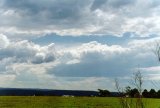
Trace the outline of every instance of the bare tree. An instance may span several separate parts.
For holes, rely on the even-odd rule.
[[[155,47],[153,51],[156,56],[156,57],[159,63],[160,61],[160,41],[155,41],[155,46],[153,47]],[[152,80],[151,82],[152,84],[155,88],[159,88],[159,87],[160,83],[159,85],[160,81],[156,81],[158,82]]]
[[[138,94],[135,95],[137,95],[134,101],[133,101],[129,99],[123,95],[121,96],[120,100],[120,104],[122,108],[145,108],[145,107],[142,97],[142,92],[143,88],[142,87],[143,81],[143,77],[139,69],[138,70],[138,71],[133,74],[132,83],[138,91]],[[123,90],[124,89],[120,87],[119,82],[116,78],[115,83],[115,85],[118,92],[120,93],[124,93]]]
[[[155,53],[155,54],[159,62],[160,62],[160,42],[157,41],[155,45],[155,50],[152,51]]]
[[[119,84],[119,83],[118,79],[115,79],[115,84],[116,90],[117,90],[119,94],[123,93],[123,91]]]
[[[141,97],[142,93],[142,89],[143,91],[142,87],[143,81],[143,77],[139,69],[138,70],[135,74],[134,72],[133,75],[132,84],[137,88],[140,95]]]
[[[124,96],[124,92],[122,87],[121,89],[118,79],[115,79],[115,85],[116,89],[121,97],[119,99],[120,104],[122,108],[131,108],[131,104],[130,106],[131,103],[127,101],[129,100]]]
[[[143,88],[142,87],[143,81],[143,77],[139,68],[138,68],[137,72],[133,74],[133,81],[132,81],[134,86],[137,88],[139,93],[137,98],[136,107],[139,108],[144,108],[144,104],[142,98],[142,94]]]

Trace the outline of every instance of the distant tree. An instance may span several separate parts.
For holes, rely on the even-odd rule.
[[[99,95],[99,96],[103,97],[107,97],[111,95],[110,91],[106,90],[98,89]]]
[[[157,93],[156,93],[158,98],[160,98],[160,90],[158,90]]]
[[[152,98],[156,97],[156,91],[153,89],[152,88],[149,92],[150,97]]]
[[[148,93],[147,89],[144,89],[143,93],[142,91],[142,96],[146,98],[150,97],[149,96],[149,91]]]
[[[125,89],[125,95],[129,95],[129,97],[135,97],[137,95],[138,97],[139,93],[139,92],[137,88],[131,89],[130,85],[129,87],[128,85]]]
[[[137,97],[139,94],[139,92],[137,88],[133,88],[135,89],[131,89],[130,94],[131,97]]]
[[[125,93],[126,95],[130,95],[131,89],[130,85],[129,87],[128,85],[125,89]]]

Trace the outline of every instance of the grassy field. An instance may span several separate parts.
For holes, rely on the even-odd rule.
[[[43,96],[45,97],[37,96],[18,96],[1,96],[0,99],[0,108],[120,108],[119,99],[120,98],[114,98],[108,97],[110,98],[96,97],[61,97]],[[148,108],[160,108],[160,99],[145,99],[144,101],[147,107]],[[135,101],[134,98],[133,101]]]

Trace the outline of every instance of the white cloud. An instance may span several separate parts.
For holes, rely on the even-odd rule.
[[[15,78],[15,75],[2,75],[1,73],[0,78],[0,86],[3,87],[9,87],[13,86],[12,83],[13,85],[12,81],[13,82]]]
[[[124,77],[129,75],[134,72],[135,68],[139,67],[137,66],[139,65],[143,67],[146,67],[154,65],[157,63],[156,58],[154,54],[148,47],[152,46],[147,43],[138,42],[142,44],[139,44],[134,42],[129,44],[129,46],[125,47],[123,47],[119,45],[112,45],[110,46],[106,44],[102,44],[95,41],[87,43],[64,49],[58,51],[59,56],[57,64],[54,67],[48,68],[47,74],[54,74],[52,75],[67,77],[65,76],[72,77],[100,77],[102,76],[115,78],[116,77]]]
[[[8,39],[5,35],[1,34],[0,35],[0,49],[3,48],[7,47],[9,44],[10,43]]]
[[[126,53],[130,51],[130,49],[128,48],[124,48],[118,45],[108,46],[109,45],[99,43],[95,41],[91,41],[93,42],[85,43],[77,47],[69,48],[65,49],[67,50],[63,50],[61,51],[60,49],[60,53],[62,53],[63,55],[63,53],[75,58],[81,58],[86,55],[90,53],[92,54],[93,53],[97,54],[98,57],[99,55],[99,54],[103,57],[108,56],[108,58],[109,58],[115,55],[121,54],[125,52],[126,52]]]
[[[53,43],[45,46],[41,46],[33,43],[26,40],[20,41],[10,41],[5,35],[1,34],[0,37],[0,75],[1,81],[0,86],[7,87],[32,87],[32,88],[37,86],[43,88],[44,84],[41,87],[40,85],[46,81],[47,81],[48,78],[52,79],[52,76],[48,76],[46,73],[46,68],[51,66],[49,65],[50,63],[55,61],[56,60],[55,47]],[[52,67],[53,65],[53,64],[51,65]]]
[[[36,64],[49,62],[54,61],[56,57],[55,58],[55,53],[54,44],[49,44],[51,45],[41,47],[40,45],[37,45],[33,43],[26,40],[15,42],[9,42],[8,38],[6,36],[2,35],[3,37],[1,39],[1,43],[3,48],[0,49],[0,58],[1,60],[5,58],[15,58],[16,61],[14,62],[29,63],[34,63]]]
[[[151,74],[155,73],[159,73],[160,71],[160,66],[155,66],[153,67],[141,68],[143,71],[150,72]]]
[[[126,22],[127,23],[122,26],[124,32],[132,32],[137,34],[142,37],[146,37],[150,35],[156,34],[160,34],[159,29],[160,31],[160,26],[157,24],[160,23],[160,16],[152,16],[147,18],[137,17],[139,18],[135,17],[137,18],[127,19]]]

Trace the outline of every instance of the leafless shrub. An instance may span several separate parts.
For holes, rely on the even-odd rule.
[[[145,108],[144,102],[142,96],[142,89],[143,91],[142,87],[143,81],[143,77],[139,69],[137,72],[133,74],[132,83],[136,88],[137,89],[139,93],[137,95],[136,93],[136,97],[133,101],[131,98],[129,99],[124,95],[121,96],[119,101],[122,108]],[[123,88],[121,88],[118,80],[116,78],[115,83],[116,90],[117,90],[119,94],[124,94]]]
[[[130,103],[129,103],[127,98],[125,97],[124,92],[122,87],[121,89],[118,79],[115,79],[115,85],[116,89],[121,97],[119,99],[120,104],[122,108],[131,108],[130,105]]]

